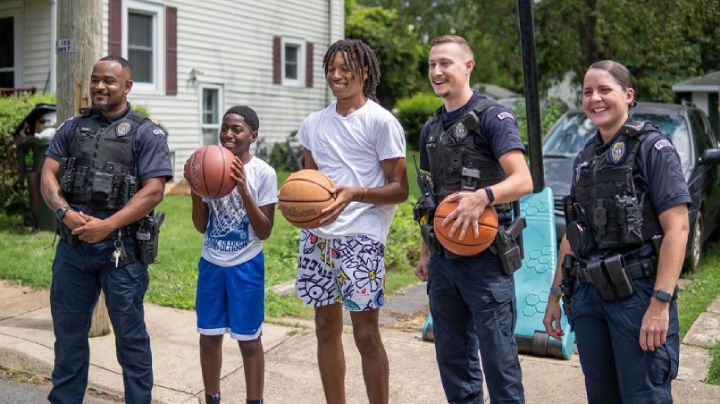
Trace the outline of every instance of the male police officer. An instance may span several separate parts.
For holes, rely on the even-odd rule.
[[[116,338],[117,358],[122,368],[126,403],[150,403],[153,379],[150,343],[144,321],[143,299],[148,286],[147,265],[155,253],[143,251],[144,242],[135,239],[136,232],[148,222],[146,217],[163,198],[165,181],[173,177],[168,148],[163,130],[131,109],[126,97],[133,85],[131,67],[127,60],[116,56],[107,56],[97,62],[92,71],[90,87],[92,109],[80,117],[71,118],[60,126],[47,152],[42,171],[42,194],[50,208],[57,212],[60,238],[54,261],[50,300],[55,336],[55,367],[52,374],[53,387],[48,398],[51,403],[82,403],[88,380],[89,356],[88,334],[93,310],[102,287]]]
[[[443,105],[426,124],[420,138],[421,169],[431,171],[436,205],[443,198],[459,201],[458,208],[445,219],[446,224],[456,218],[451,234],[458,232],[465,237],[472,237],[471,232],[478,233],[477,220],[487,205],[496,205],[503,222],[514,220],[512,212],[500,205],[507,205],[532,190],[532,180],[523,156],[523,147],[514,117],[509,110],[472,91],[468,82],[474,65],[472,50],[462,37],[448,35],[434,39],[431,44],[428,75],[436,95],[443,99]],[[511,263],[502,263],[498,256],[503,252],[497,242],[492,248],[472,257],[459,257],[442,250],[432,238],[425,239],[430,232],[424,230],[421,255],[415,274],[422,280],[427,280],[437,359],[447,400],[452,403],[483,403],[482,381],[484,372],[492,402],[525,402],[517,348],[513,334],[516,316],[513,271],[518,268]],[[478,348],[481,354],[483,372],[479,365]],[[522,258],[516,257],[515,264]]]

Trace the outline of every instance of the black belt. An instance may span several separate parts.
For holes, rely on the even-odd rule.
[[[99,278],[101,278],[114,269],[118,269],[139,261],[138,252],[134,250],[133,252],[120,259],[119,260],[117,265],[112,260],[99,268],[98,273]]]
[[[656,274],[657,262],[657,258],[644,258],[642,259],[632,259],[624,261],[624,267],[628,275],[632,279],[636,279],[654,276]],[[577,276],[580,281],[588,283],[592,283],[586,267],[586,263],[579,261],[579,266],[577,270]]]

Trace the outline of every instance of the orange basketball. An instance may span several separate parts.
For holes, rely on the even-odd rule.
[[[207,145],[199,148],[189,157],[184,166],[184,173],[185,177],[193,191],[199,195],[208,198],[214,199],[223,197],[229,194],[236,186],[236,184],[231,177],[233,161],[235,157],[231,151],[219,145]]]
[[[319,221],[322,217],[321,211],[335,202],[335,195],[330,192],[334,185],[331,179],[319,171],[311,169],[303,169],[292,174],[285,180],[278,192],[278,206],[283,216],[294,226],[307,229],[319,227]]]
[[[444,228],[442,225],[443,220],[457,207],[459,202],[448,202],[446,198],[439,205],[436,210],[434,218],[434,227],[436,236],[441,245],[451,252],[458,255],[465,256],[469,256],[477,254],[483,251],[493,243],[498,229],[498,219],[496,210],[492,205],[488,205],[478,219],[478,225],[479,237],[475,238],[472,227],[467,228],[465,236],[463,240],[459,240],[461,229],[457,229],[453,237],[449,237],[448,233],[450,232],[454,221],[450,222]]]

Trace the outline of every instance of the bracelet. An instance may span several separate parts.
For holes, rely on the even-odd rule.
[[[489,187],[485,187],[484,189],[487,195],[489,202],[489,204],[491,204],[495,201],[495,197],[493,192],[491,188],[488,186]]]
[[[361,198],[356,202],[362,202],[365,196],[367,189],[366,187],[362,187],[362,193]]]

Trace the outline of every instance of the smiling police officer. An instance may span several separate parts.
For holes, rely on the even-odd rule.
[[[444,199],[458,201],[458,206],[444,221],[449,222],[456,219],[450,234],[457,232],[469,238],[476,234],[478,218],[489,204],[496,206],[503,233],[505,226],[518,228],[521,218],[512,214],[511,203],[532,190],[532,179],[523,155],[524,149],[513,114],[506,108],[473,91],[470,85],[470,76],[475,64],[471,48],[464,38],[452,34],[433,39],[428,60],[428,77],[436,95],[443,99],[443,105],[425,125],[420,137],[420,168],[431,173],[433,186],[429,192],[435,200],[429,204],[436,206]],[[517,315],[513,272],[518,269],[521,260],[519,249],[504,248],[497,240],[492,247],[474,256],[458,256],[444,250],[432,236],[432,231],[422,228],[421,254],[415,272],[418,278],[427,282],[438,366],[446,397],[449,403],[483,403],[483,376],[487,385],[491,402],[524,403],[524,390],[517,346],[513,334]],[[500,259],[512,251],[517,251],[512,260]],[[511,241],[517,247],[514,237]]]
[[[590,139],[575,160],[571,192],[565,201],[567,230],[559,248],[560,268],[556,272],[543,323],[549,335],[558,339],[562,337],[559,298],[565,293],[565,308],[571,308],[570,320],[576,335],[579,356],[585,378],[588,401],[592,403],[672,403],[670,383],[677,375],[679,355],[678,321],[676,304],[677,282],[683,264],[689,228],[688,207],[691,200],[677,151],[669,140],[652,123],[628,121],[628,110],[636,104],[628,70],[616,61],[600,61],[590,66],[584,78],[583,107],[585,113],[598,129],[597,135]]]
[[[122,368],[126,403],[150,403],[153,383],[152,362],[149,337],[145,327],[143,301],[148,285],[148,265],[154,258],[157,251],[145,251],[146,246],[157,246],[157,224],[149,215],[163,197],[165,183],[173,174],[164,132],[149,120],[131,110],[127,98],[133,84],[131,67],[126,59],[115,56],[108,56],[99,60],[93,68],[90,85],[92,108],[82,116],[69,119],[60,126],[48,149],[42,171],[42,194],[50,208],[57,212],[58,230],[61,239],[57,247],[54,261],[50,300],[55,337],[55,367],[52,374],[53,387],[48,398],[51,403],[82,403],[88,380],[89,356],[88,334],[93,310],[102,289],[116,338],[117,358]],[[150,237],[136,237],[139,231],[143,234],[150,228]]]

